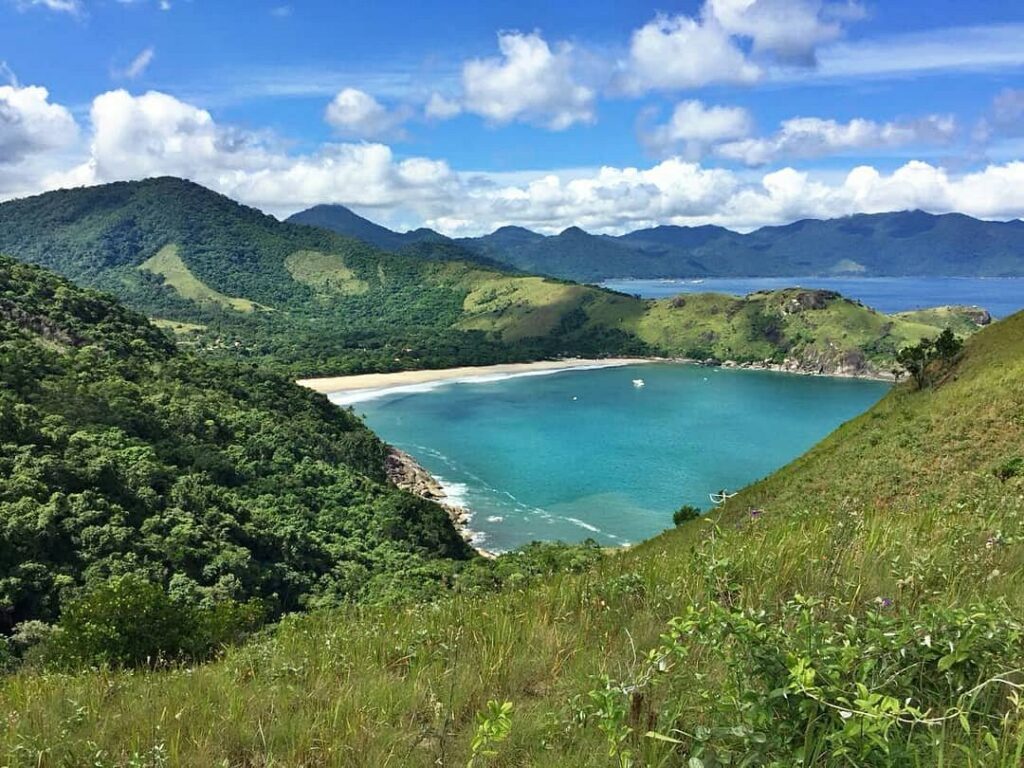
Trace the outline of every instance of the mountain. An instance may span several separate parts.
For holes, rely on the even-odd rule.
[[[827,292],[788,291],[747,297],[703,296],[651,302],[593,287],[518,273],[463,259],[462,243],[421,240],[394,254],[320,228],[281,222],[190,182],[170,177],[55,192],[0,204],[0,253],[52,269],[83,285],[108,291],[177,335],[182,343],[211,357],[252,362],[301,376],[518,361],[565,356],[668,355],[754,362],[769,360],[808,370],[843,371],[889,370],[898,347],[938,333],[941,327],[914,317],[888,317]],[[576,228],[537,242],[545,249],[583,259],[593,237]],[[521,230],[503,230],[500,238],[530,242],[532,238]]]
[[[117,764],[121,756],[171,755],[166,764],[328,764],[425,766],[482,764],[482,749],[490,765],[580,766],[809,765],[1018,765],[1023,713],[1016,698],[1024,656],[1024,420],[1024,313],[977,333],[950,369],[936,370],[934,383],[920,392],[905,383],[794,462],[741,492],[714,513],[573,573],[563,570],[533,582],[515,581],[496,594],[462,593],[429,605],[371,608],[351,606],[294,618],[211,664],[147,672],[86,669],[60,676],[25,670],[0,682],[0,755],[23,755],[32,764],[46,744],[44,764]]]
[[[500,263],[526,271],[586,282],[595,282],[615,278],[773,277],[823,275],[893,276],[1024,276],[1024,221],[986,222],[961,214],[932,215],[918,210],[889,213],[856,215],[832,220],[801,220],[785,226],[766,227],[744,235],[716,226],[663,226],[631,232],[618,237],[588,234],[575,226],[551,237],[508,226],[483,237],[458,239],[460,245]],[[322,206],[292,217],[291,221],[307,221],[307,213],[325,208],[312,224],[360,238],[362,229],[377,227],[363,218],[353,224],[351,212],[340,206]],[[373,242],[386,249],[396,249],[378,232]],[[412,234],[385,233],[404,239]]]
[[[115,575],[130,574],[166,588],[173,597],[192,603],[258,600],[271,617],[313,605],[385,593],[430,590],[457,563],[473,555],[441,508],[397,489],[387,479],[384,462],[389,450],[358,418],[288,380],[233,363],[211,361],[178,348],[164,332],[103,294],[82,289],[47,271],[0,257],[0,634],[25,621],[57,619],[73,596]],[[415,587],[399,584],[414,577]]]

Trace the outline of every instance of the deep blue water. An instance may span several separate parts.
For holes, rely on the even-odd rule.
[[[685,280],[639,280],[627,279],[607,281],[603,285],[614,290],[649,298],[663,298],[681,293],[714,292],[742,295],[761,290],[771,290],[795,286],[834,290],[885,313],[896,312],[949,304],[974,305],[985,308],[996,318],[1006,317],[1024,308],[1024,278],[859,278],[792,277],[788,278],[709,278],[701,281]]]
[[[606,546],[639,541],[671,526],[672,511],[685,503],[710,507],[709,494],[723,488],[737,489],[769,473],[805,451],[841,423],[864,411],[886,392],[886,385],[875,382],[696,367],[682,364],[653,364],[476,382],[457,382],[358,402],[353,406],[384,439],[413,454],[448,487],[454,498],[475,512],[471,525],[484,547],[504,551],[536,539],[578,541],[591,536]],[[637,390],[631,381],[643,377],[647,386]]]

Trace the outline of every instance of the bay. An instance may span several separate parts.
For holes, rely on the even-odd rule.
[[[641,541],[672,525],[672,512],[684,503],[710,508],[709,494],[724,489],[738,489],[795,459],[840,424],[867,409],[888,390],[880,382],[701,367],[672,363],[652,364],[429,386],[358,402],[354,409],[387,441],[412,454],[445,485],[453,501],[470,508],[478,545],[501,552],[535,540],[579,541],[590,537],[609,547]],[[643,378],[645,387],[634,388],[633,379]]]

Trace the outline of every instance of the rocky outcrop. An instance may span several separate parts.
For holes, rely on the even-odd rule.
[[[443,487],[431,474],[410,455],[392,446],[385,460],[385,470],[388,478],[394,485],[415,495],[436,503],[446,510],[454,526],[466,541],[472,543],[472,532],[467,528],[471,515],[468,509],[451,503]]]

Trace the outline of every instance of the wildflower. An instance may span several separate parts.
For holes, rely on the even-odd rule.
[[[893,602],[892,598],[881,596],[876,597],[874,602],[882,609],[887,609],[893,607]]]
[[[756,520],[762,518],[760,517],[764,514],[764,510],[757,508],[750,508],[750,516],[752,520]]]

